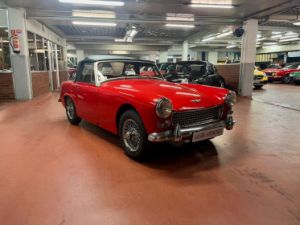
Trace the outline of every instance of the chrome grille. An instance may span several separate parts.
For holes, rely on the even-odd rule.
[[[255,75],[254,79],[257,80],[263,79],[264,76],[262,75]]]
[[[221,105],[217,107],[215,107],[206,109],[194,110],[190,111],[176,112],[173,114],[172,121],[173,125],[179,124],[182,128],[198,126],[209,123],[219,121],[221,117],[222,109]]]

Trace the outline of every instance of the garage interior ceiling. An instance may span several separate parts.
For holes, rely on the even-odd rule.
[[[23,7],[27,9],[27,17],[30,19],[35,19],[39,21],[66,38],[68,42],[74,44],[75,46],[93,49],[95,44],[100,45],[105,45],[109,44],[114,45],[127,44],[129,43],[116,43],[115,40],[124,38],[128,29],[133,26],[137,28],[138,32],[133,41],[130,45],[152,46],[151,50],[155,51],[165,49],[175,45],[181,45],[184,40],[189,40],[191,48],[205,47],[212,48],[224,47],[231,45],[238,47],[241,41],[240,37],[235,39],[232,35],[207,41],[201,41],[207,36],[221,34],[242,25],[243,21],[250,18],[255,18],[259,19],[260,31],[263,40],[258,41],[258,47],[262,47],[266,43],[273,41],[272,36],[272,31],[292,32],[299,36],[300,31],[300,27],[292,24],[297,20],[300,10],[300,4],[299,0],[284,1],[280,0],[265,1],[255,0],[250,1],[246,0],[228,0],[220,1],[208,0],[204,1],[200,0],[196,2],[203,4],[231,4],[236,7],[229,9],[207,8],[195,8],[188,6],[192,2],[188,0],[124,0],[125,5],[120,7],[86,5],[61,3],[57,0],[34,0],[30,1],[16,0],[6,0],[5,3],[10,6]],[[88,17],[73,14],[73,10],[101,10],[114,12],[112,18],[95,18],[92,14]],[[76,25],[72,24],[73,21],[103,22],[116,23],[116,27],[108,27]],[[167,21],[166,18],[168,13],[179,14],[186,14],[192,16],[192,21],[179,20]],[[172,27],[166,27],[166,23],[195,25],[194,27],[187,29]],[[281,44],[288,44],[288,42],[281,42]]]

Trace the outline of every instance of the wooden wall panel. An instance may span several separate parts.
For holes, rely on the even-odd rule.
[[[0,100],[11,100],[15,99],[15,96],[13,82],[13,77],[12,73],[0,73]]]
[[[224,78],[226,83],[231,86],[233,90],[238,91],[239,81],[240,68],[240,64],[227,64],[223,65],[216,65],[218,71],[220,75]]]
[[[49,92],[50,91],[49,82],[49,73],[45,71],[41,71],[39,72],[32,72],[32,81],[33,97],[37,97],[38,96]]]

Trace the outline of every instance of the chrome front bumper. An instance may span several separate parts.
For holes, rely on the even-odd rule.
[[[190,141],[193,135],[193,133],[197,132],[202,131],[219,128],[226,128],[227,130],[231,130],[236,122],[233,119],[232,115],[228,115],[225,121],[220,121],[213,123],[206,124],[201,126],[188,128],[181,128],[179,124],[178,123],[174,130],[170,130],[160,133],[152,133],[148,135],[148,140],[151,142],[169,142],[167,141],[176,142],[182,142],[183,140],[188,141]]]

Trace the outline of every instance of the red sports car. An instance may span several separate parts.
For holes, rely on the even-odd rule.
[[[266,69],[262,72],[265,72],[268,77],[268,81],[270,82],[277,81],[281,81],[284,83],[290,83],[291,79],[291,77],[289,76],[291,73],[300,71],[300,63],[296,63],[287,66],[281,69],[276,68],[272,68]]]
[[[115,134],[119,135],[121,144],[127,155],[135,159],[140,159],[146,156],[149,145],[147,142],[196,142],[216,137],[223,134],[224,129],[232,129],[234,124],[232,107],[237,99],[235,93],[226,89],[205,86],[194,84],[176,84],[165,81],[154,63],[149,61],[142,61],[130,59],[90,57],[84,60],[79,64],[75,81],[67,81],[62,84],[60,100],[66,109],[67,117],[71,124],[78,125],[82,118]]]

